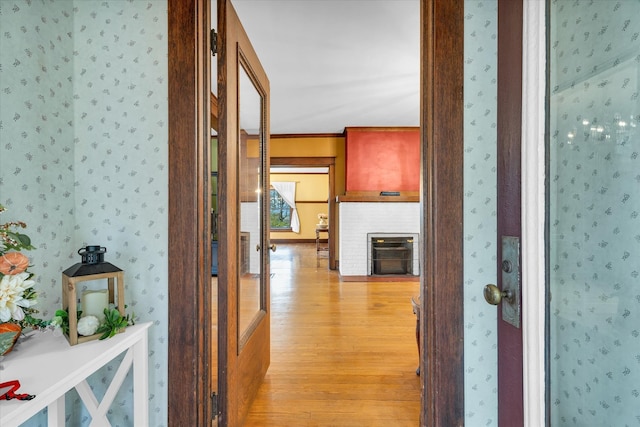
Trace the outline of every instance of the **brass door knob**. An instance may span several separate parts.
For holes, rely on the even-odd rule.
[[[483,291],[486,302],[492,305],[499,305],[504,297],[508,302],[512,302],[513,298],[512,292],[510,290],[502,291],[494,284],[489,284],[484,287],[484,291]]]

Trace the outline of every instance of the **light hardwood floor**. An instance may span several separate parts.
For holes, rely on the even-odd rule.
[[[326,254],[316,257],[315,244],[280,244],[271,258],[271,365],[246,421],[245,427],[364,426],[417,426],[419,422],[420,398],[419,379],[415,372],[418,362],[415,332],[416,319],[412,311],[411,296],[418,294],[419,282],[341,282],[338,273],[328,269]]]

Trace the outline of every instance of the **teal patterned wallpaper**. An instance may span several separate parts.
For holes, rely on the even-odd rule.
[[[497,49],[497,0],[465,0],[464,71],[464,306],[465,423],[470,426],[480,426],[497,425],[497,334],[497,308],[489,305],[484,301],[482,290],[487,283],[496,283],[496,197]]]
[[[129,309],[140,322],[153,321],[149,339],[150,425],[166,426],[167,408],[167,201],[167,158],[168,154],[167,101],[167,0],[1,0],[0,8],[0,202],[8,208],[2,220],[19,219],[28,223],[28,232],[37,248],[29,253],[36,277],[42,315],[48,318],[61,304],[61,271],[81,260],[75,251],[88,244],[99,244],[107,248],[106,260],[125,270],[125,295]],[[114,425],[130,425],[130,384],[125,382],[124,391],[117,396],[109,416]],[[99,396],[105,389],[104,379],[114,374],[110,365],[93,376],[90,382]],[[70,425],[87,425],[90,418],[80,409],[66,422]],[[80,406],[77,394],[69,393],[67,407]],[[27,425],[43,425],[45,417],[40,414]]]
[[[166,426],[167,284],[167,80],[166,0],[0,0],[0,20],[0,202],[10,208],[5,217],[25,220],[38,250],[30,252],[41,297],[40,307],[46,317],[60,306],[60,272],[78,261],[77,249],[87,244],[100,244],[107,247],[106,259],[125,270],[129,305],[140,321],[154,321],[150,334],[150,396],[151,426]],[[467,425],[491,425],[496,423],[495,310],[482,301],[482,286],[495,280],[495,209],[495,111],[496,1],[465,0],[465,44],[465,402]],[[128,396],[119,395],[110,417],[115,425],[127,425]],[[111,374],[109,369],[99,373],[91,384],[99,390],[103,385],[102,377]],[[80,410],[72,425],[85,425],[89,418]],[[68,397],[68,406],[78,405],[77,395]],[[44,417],[36,417],[30,425],[44,425]]]
[[[640,2],[636,0],[606,1],[556,1],[551,3],[552,31],[550,36],[552,69],[551,76],[550,207],[551,355],[551,424],[555,426],[636,426],[640,424],[640,234],[640,103]]]

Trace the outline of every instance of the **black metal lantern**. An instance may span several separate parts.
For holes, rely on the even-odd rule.
[[[84,315],[96,315],[99,319],[103,308],[108,308],[109,303],[114,304],[122,316],[125,317],[124,288],[124,272],[113,264],[104,261],[104,255],[107,251],[105,247],[93,245],[79,249],[78,253],[81,257],[81,262],[74,265],[63,271],[62,278],[63,309],[67,310],[69,321],[69,332],[67,336],[70,345],[74,345],[99,338],[100,334],[95,334],[87,336],[79,336],[77,328],[78,320],[77,316],[78,308],[78,302],[77,287],[80,282],[100,280],[106,281],[106,287],[97,291],[87,291],[82,296],[83,307],[81,307]],[[90,309],[97,310],[94,312]]]

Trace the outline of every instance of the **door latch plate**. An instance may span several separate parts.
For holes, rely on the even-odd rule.
[[[502,236],[502,291],[510,294],[510,298],[502,298],[502,319],[517,328],[520,328],[520,312],[521,308],[520,301],[520,253],[519,238],[512,236]]]

